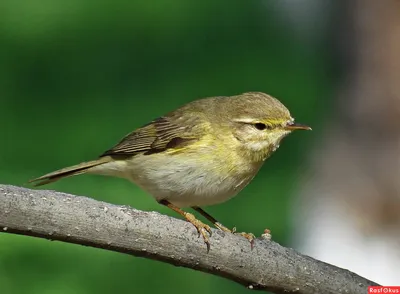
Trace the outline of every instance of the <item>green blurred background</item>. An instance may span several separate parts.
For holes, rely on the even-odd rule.
[[[0,120],[2,128],[2,138],[0,146],[0,183],[5,184],[24,185],[30,179],[59,168],[95,158],[129,132],[152,119],[185,103],[201,97],[238,94],[248,91],[263,91],[278,97],[290,110],[297,120],[311,125],[315,131],[308,133],[297,133],[287,138],[277,153],[271,158],[251,184],[237,197],[226,203],[207,209],[227,226],[260,235],[265,228],[271,229],[275,241],[287,246],[291,230],[288,216],[291,196],[305,167],[308,151],[321,132],[332,93],[333,77],[330,73],[332,58],[329,48],[329,37],[303,38],[272,1],[189,1],[185,0],[129,1],[76,1],[3,0],[0,5]],[[60,293],[64,294],[129,292],[136,293],[158,292],[171,293],[217,293],[224,291],[243,294],[248,290],[232,282],[206,274],[157,262],[103,250],[21,236],[0,234],[0,277],[1,293]],[[129,182],[120,179],[86,175],[64,180],[45,188],[91,197],[116,204],[124,204],[143,210],[154,210],[177,217]]]

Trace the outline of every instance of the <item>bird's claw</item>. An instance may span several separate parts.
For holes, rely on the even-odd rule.
[[[200,235],[202,236],[205,244],[206,244],[207,248],[207,252],[209,252],[210,248],[210,244],[209,239],[212,235],[212,231],[210,226],[204,223],[197,219],[196,219],[194,215],[188,213],[186,216],[186,218],[190,223],[194,225],[198,232],[198,236],[200,237]]]
[[[254,245],[255,235],[251,233],[247,233],[243,232],[237,233],[236,231],[236,227],[232,227],[234,228],[231,230],[221,224],[217,222],[216,224],[215,222],[215,226],[219,229],[225,232],[227,232],[238,235],[242,236],[249,240],[251,247],[252,250],[254,247]]]
[[[251,250],[253,250],[254,246],[255,235],[251,233],[247,233],[243,232],[238,233],[234,232],[234,234],[239,235],[244,237],[249,241],[251,246]]]

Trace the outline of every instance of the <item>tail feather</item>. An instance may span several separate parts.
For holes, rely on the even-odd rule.
[[[109,162],[111,158],[107,156],[99,159],[87,162],[80,163],[80,164],[69,167],[64,168],[47,174],[35,179],[30,180],[29,183],[35,183],[34,186],[40,186],[60,180],[60,179],[76,175],[82,174],[87,172],[93,167]]]

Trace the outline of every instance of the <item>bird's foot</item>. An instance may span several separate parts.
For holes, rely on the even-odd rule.
[[[251,233],[239,232],[233,232],[233,233],[244,237],[250,242],[251,250],[253,250],[254,246],[255,235]]]
[[[198,232],[200,238],[200,234],[202,236],[205,243],[207,247],[207,252],[209,252],[210,248],[209,236],[213,235],[212,234],[212,232],[210,226],[204,223],[197,219],[196,219],[194,215],[189,213],[186,213],[185,216],[186,220],[195,226]]]
[[[254,241],[255,237],[254,234],[250,233],[240,232],[236,232],[236,227],[235,227],[231,230],[221,224],[222,223],[216,222],[215,225],[217,228],[225,232],[227,232],[245,237],[250,243],[252,250],[254,247]]]

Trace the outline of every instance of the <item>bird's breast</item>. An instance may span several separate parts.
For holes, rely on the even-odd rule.
[[[214,205],[226,201],[234,196],[239,192],[250,182],[257,172],[261,165],[248,165],[238,162],[234,162],[230,161],[226,158],[216,157],[209,154],[202,156],[178,155],[154,154],[150,156],[142,155],[135,156],[127,162],[124,172],[124,177],[132,181],[149,193],[158,201],[163,199],[167,200],[176,205],[181,207]]]

